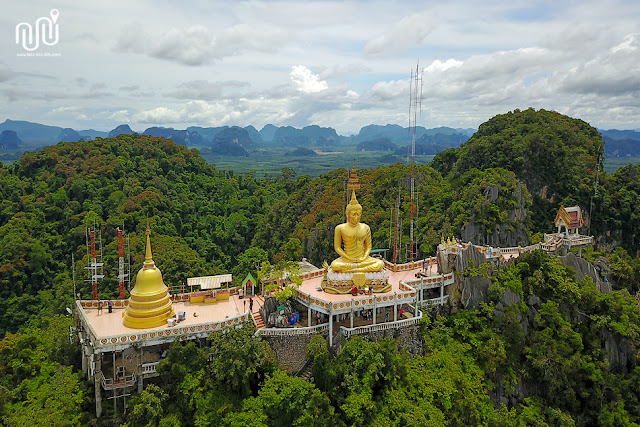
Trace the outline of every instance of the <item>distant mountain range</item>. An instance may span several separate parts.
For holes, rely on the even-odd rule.
[[[618,130],[614,129],[608,130],[604,130],[598,129],[605,144],[605,157],[627,157],[640,156],[640,132],[636,130]]]
[[[193,147],[210,149],[212,153],[223,155],[242,156],[250,156],[250,150],[257,148],[281,147],[295,149],[299,147],[318,149],[336,148],[347,145],[356,147],[360,151],[382,151],[402,155],[406,154],[410,135],[409,129],[396,124],[378,125],[369,125],[361,128],[357,135],[341,136],[332,128],[313,125],[300,129],[289,126],[278,126],[267,124],[259,131],[253,126],[240,127],[236,126],[206,127],[190,126],[183,130],[161,127],[151,127],[144,130],[142,134],[173,139],[176,143]],[[8,119],[0,125],[0,149],[13,149],[36,150],[42,147],[62,142],[103,138],[135,133],[126,123],[108,132],[91,129],[77,130],[25,121],[16,121]],[[420,126],[416,128],[416,154],[433,154],[447,149],[458,147],[472,136],[476,130],[471,128],[458,128],[440,127],[428,129]],[[640,155],[640,133],[636,130],[599,130],[605,143],[605,156],[610,157],[635,156]]]

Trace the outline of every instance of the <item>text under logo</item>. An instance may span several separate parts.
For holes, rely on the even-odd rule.
[[[29,23],[23,22],[16,25],[16,45],[21,43],[24,50],[31,51],[37,50],[40,46],[40,42],[48,46],[52,46],[57,44],[59,40],[59,27],[56,21],[59,16],[59,11],[53,8],[50,12],[51,18],[47,17],[41,17],[36,20],[35,27]]]

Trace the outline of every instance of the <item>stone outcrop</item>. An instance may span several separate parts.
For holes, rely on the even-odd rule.
[[[274,352],[278,360],[279,366],[284,367],[288,374],[293,374],[303,367],[306,357],[306,348],[311,339],[312,335],[284,335],[282,336],[266,336],[262,338],[267,341]]]
[[[529,241],[525,221],[529,213],[525,203],[522,186],[520,185],[517,190],[512,193],[511,198],[515,202],[515,206],[511,209],[507,211],[507,219],[505,222],[496,224],[494,229],[486,229],[485,225],[480,223],[475,222],[473,216],[469,223],[465,224],[461,231],[461,237],[463,241],[471,241],[481,245],[488,245],[498,247],[512,247],[520,245],[527,245]],[[497,185],[493,185],[485,188],[482,195],[485,199],[485,203],[493,203],[499,198],[499,189]]]
[[[608,273],[610,269],[609,263],[605,258],[601,257],[593,264],[582,258],[578,257],[570,252],[563,256],[558,256],[558,260],[565,266],[574,270],[576,274],[575,280],[579,283],[584,277],[589,276],[593,281],[600,292],[605,293],[611,292],[611,284],[603,280],[601,273],[603,272]]]
[[[466,276],[465,272],[469,266],[473,266],[476,270],[481,264],[487,263],[491,263],[493,268],[498,268],[502,266],[502,262],[497,259],[488,260],[483,253],[481,253],[475,245],[470,244],[464,249],[460,249],[455,253],[450,253],[445,255],[441,250],[438,254],[439,267],[442,271],[441,274],[448,273],[454,271],[456,276],[457,295],[450,295],[451,300],[459,300],[463,308],[470,309],[475,309],[479,308],[480,303],[486,300],[488,289],[491,283],[490,279],[479,275]],[[449,292],[456,292],[455,288]]]

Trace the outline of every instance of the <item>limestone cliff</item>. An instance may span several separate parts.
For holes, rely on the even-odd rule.
[[[520,245],[525,246],[529,241],[527,231],[526,220],[529,215],[528,205],[524,187],[520,183],[515,190],[508,195],[501,195],[499,187],[495,185],[488,186],[483,190],[484,205],[493,205],[492,208],[501,210],[498,220],[493,223],[487,221],[486,215],[479,211],[472,212],[471,220],[462,227],[461,234],[462,241],[471,241],[481,245],[489,245],[497,247],[511,247]],[[506,199],[498,201],[499,197]],[[506,205],[511,206],[505,210]]]

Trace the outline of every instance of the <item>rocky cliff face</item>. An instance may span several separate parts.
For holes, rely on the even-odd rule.
[[[491,284],[491,279],[478,275],[466,275],[465,272],[470,265],[476,269],[482,264],[491,263],[491,268],[499,268],[503,266],[502,262],[496,259],[488,260],[483,253],[481,253],[477,246],[471,244],[465,249],[460,249],[453,253],[448,253],[439,250],[437,255],[439,271],[442,275],[452,272],[456,272],[456,285],[448,291],[450,300],[455,301],[459,300],[463,308],[470,309],[475,309],[479,308],[480,303],[486,301],[488,288]]]
[[[18,136],[16,132],[12,130],[4,130],[0,135],[0,148],[16,149],[21,143],[22,145],[22,140]]]
[[[512,208],[506,211],[506,220],[498,223],[493,227],[489,228],[482,222],[476,220],[475,213],[470,222],[466,224],[461,231],[461,237],[463,241],[471,241],[481,245],[489,245],[499,247],[511,247],[520,245],[525,246],[529,242],[526,225],[525,221],[529,215],[529,211],[525,203],[525,199],[522,185],[519,185],[517,190],[511,194],[510,200],[514,202]],[[493,185],[485,188],[483,195],[485,199],[485,203],[493,203],[497,201],[499,196],[499,189],[497,185]]]
[[[596,285],[598,290],[603,293],[608,293],[612,291],[611,283],[603,281],[603,273],[607,274],[610,269],[609,262],[603,257],[598,258],[594,264],[592,264],[586,260],[577,256],[570,252],[566,255],[562,256],[558,256],[558,260],[564,265],[573,269],[576,273],[576,281],[580,282],[584,277],[589,276]]]

